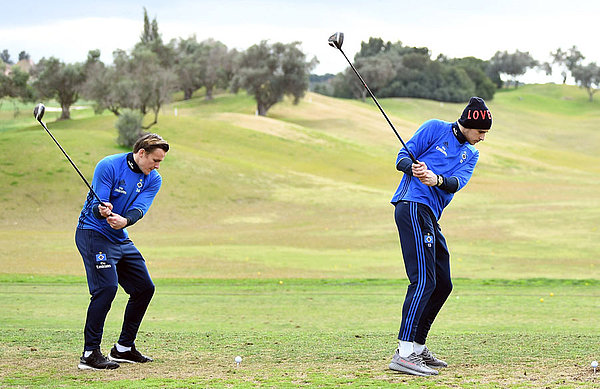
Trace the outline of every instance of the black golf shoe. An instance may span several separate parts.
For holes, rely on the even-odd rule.
[[[120,352],[117,350],[116,345],[110,350],[108,357],[111,361],[126,363],[141,363],[152,362],[153,359],[142,354],[135,348],[135,345],[131,347],[131,351]]]
[[[88,357],[81,356],[78,366],[79,369],[84,370],[88,369],[92,370],[96,370],[115,369],[119,367],[118,363],[107,359],[100,351],[99,349],[95,349]]]

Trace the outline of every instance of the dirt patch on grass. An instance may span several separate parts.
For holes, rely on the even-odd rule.
[[[185,386],[193,384],[215,386],[278,386],[282,385],[303,386],[392,386],[402,384],[409,387],[438,387],[461,388],[465,387],[540,388],[572,387],[595,388],[600,384],[600,380],[589,367],[573,362],[558,363],[554,361],[536,360],[534,364],[457,364],[441,370],[439,376],[425,377],[415,377],[394,372],[387,369],[388,359],[362,361],[338,359],[331,361],[320,361],[310,355],[288,355],[280,360],[266,355],[249,355],[238,367],[226,351],[227,357],[213,353],[168,350],[157,356],[154,362],[145,364],[122,364],[120,368],[112,371],[81,371],[77,369],[78,356],[54,351],[49,353],[24,347],[4,347],[0,368],[0,387],[10,383],[20,386],[43,385],[53,382],[57,385],[82,385],[88,383],[105,383],[109,386],[116,381],[136,381],[136,386],[155,385],[174,386]]]

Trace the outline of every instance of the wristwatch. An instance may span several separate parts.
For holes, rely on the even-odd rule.
[[[437,175],[437,182],[436,186],[439,187],[442,185],[443,185],[443,176],[441,175]]]

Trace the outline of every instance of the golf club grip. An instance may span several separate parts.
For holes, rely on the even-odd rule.
[[[357,70],[352,64],[342,49],[338,48],[345,58],[350,65],[352,69],[358,77],[370,96],[376,104],[379,109],[384,116],[386,120],[403,146],[407,151],[413,163],[418,163],[418,162],[405,143],[399,134],[381,106],[378,102],[376,98],[366,83]]]
[[[56,139],[48,129],[46,125],[40,120],[39,121],[40,123],[53,140],[55,143],[63,153],[67,159],[71,164],[77,172],[89,189],[90,191],[99,202],[102,205],[106,207],[105,203],[102,201],[92,188],[91,186],[83,175],[59,143]]]

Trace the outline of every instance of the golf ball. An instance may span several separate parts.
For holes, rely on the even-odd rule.
[[[596,361],[592,361],[591,363],[591,367],[596,368],[598,367],[598,362]]]
[[[240,363],[242,362],[242,357],[240,356],[236,356],[234,360],[235,360],[235,362],[239,364]]]

